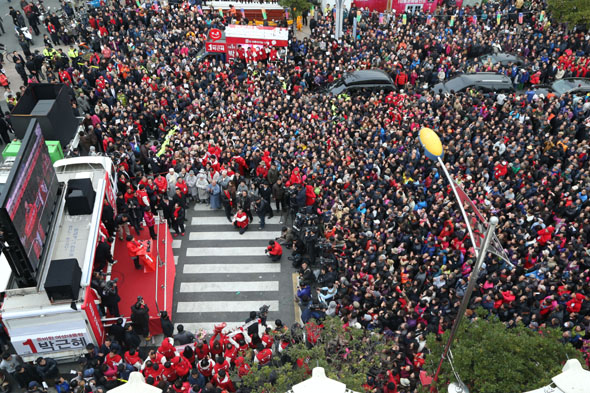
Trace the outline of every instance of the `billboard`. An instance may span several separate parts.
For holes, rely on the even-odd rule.
[[[58,182],[40,126],[37,121],[32,120],[3,190],[0,201],[0,223],[2,227],[4,236],[11,239],[8,248],[17,247],[21,257],[19,262],[20,268],[14,273],[18,274],[24,269],[30,269],[33,273],[37,271],[46,239],[51,217],[57,194]],[[10,263],[17,263],[10,256],[12,250],[5,250]]]

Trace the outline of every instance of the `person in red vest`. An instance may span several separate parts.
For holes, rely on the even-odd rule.
[[[140,206],[144,208],[146,207],[149,208],[150,206],[150,202],[148,194],[145,188],[146,188],[144,184],[139,184],[138,189],[136,195]]]
[[[126,237],[127,243],[126,245],[128,250],[128,253],[135,266],[136,269],[141,269],[141,265],[139,263],[139,253],[141,250],[143,246],[143,244],[139,243],[133,236],[129,235]]]
[[[221,369],[219,373],[214,376],[212,380],[213,384],[220,388],[220,389],[224,389],[228,391],[229,392],[235,392],[236,390],[231,380],[227,374],[225,370]]]
[[[137,370],[141,369],[142,363],[142,359],[134,348],[131,348],[129,351],[125,352],[124,358],[126,363],[127,363],[132,366]]]
[[[110,351],[105,358],[104,363],[108,365],[108,366],[112,368],[116,368],[123,360],[121,356],[117,354],[115,348],[113,347],[112,346]]]
[[[215,364],[213,368],[213,375],[217,375],[218,374],[220,370],[224,370],[229,373],[230,366],[229,362],[221,355],[216,356],[216,360]]]
[[[234,227],[238,228],[239,230],[240,235],[242,235],[247,230],[249,222],[247,214],[244,212],[242,208],[238,208],[238,210],[235,216],[234,215],[233,223]]]
[[[260,343],[255,351],[255,354],[254,363],[257,363],[262,366],[265,365],[269,364],[272,359],[272,350],[269,348],[264,348],[262,344],[263,343]]]
[[[206,378],[209,379],[213,374],[213,368],[215,364],[215,362],[211,359],[207,357],[203,359],[197,364],[197,368],[202,375]]]
[[[162,375],[163,369],[162,365],[158,363],[151,363],[151,361],[150,361],[146,363],[146,367],[143,371],[144,376],[145,378],[152,377],[157,384],[162,378]]]
[[[281,245],[273,240],[270,240],[265,252],[270,259],[274,262],[278,261],[281,259],[283,251]]]
[[[164,360],[165,362],[165,357],[160,353],[153,349],[149,351],[148,356],[144,362],[142,366],[142,370],[151,367],[151,366],[152,365],[148,366],[148,362],[151,362],[151,364],[159,364],[163,363]]]
[[[235,361],[235,365],[237,369],[238,367],[238,376],[241,378],[246,375],[250,372],[251,368],[247,362],[246,364],[244,357],[240,356]]]

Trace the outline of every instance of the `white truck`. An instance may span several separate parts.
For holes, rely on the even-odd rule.
[[[56,161],[54,166],[58,182],[66,184],[70,179],[90,179],[96,195],[91,214],[77,215],[70,215],[65,207],[65,192],[61,193],[56,204],[55,219],[46,245],[47,251],[39,266],[38,283],[36,287],[19,288],[12,284],[10,267],[4,255],[0,258],[0,293],[4,293],[4,300],[0,312],[0,316],[7,329],[16,352],[28,362],[46,354],[57,360],[70,360],[82,354],[89,343],[101,344],[106,333],[97,306],[97,293],[90,287],[95,253],[100,228],[104,198],[115,208],[116,188],[115,169],[110,158],[100,156],[68,158]],[[51,302],[44,288],[51,260],[76,258],[81,270],[80,290],[77,300],[64,302]],[[0,183],[2,178],[2,172],[7,167],[1,167],[0,172]]]

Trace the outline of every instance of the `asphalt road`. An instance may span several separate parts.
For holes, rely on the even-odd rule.
[[[251,311],[256,311],[263,305],[270,305],[268,320],[271,324],[278,318],[290,327],[295,322],[295,311],[293,277],[294,271],[288,258],[290,254],[285,247],[284,254],[280,262],[271,262],[264,252],[269,241],[279,236],[282,225],[278,215],[268,219],[264,229],[259,230],[259,219],[255,216],[246,233],[240,235],[225,216],[223,210],[211,210],[208,205],[198,204],[187,210],[186,235],[176,237],[173,243],[175,257],[177,261],[172,320],[176,325],[182,323],[187,330],[212,332],[214,324],[225,322],[230,327],[241,326]]]

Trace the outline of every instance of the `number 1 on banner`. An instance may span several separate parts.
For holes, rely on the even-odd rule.
[[[23,345],[26,345],[30,347],[32,353],[37,353],[37,349],[36,349],[35,345],[31,339],[30,338],[23,342]]]

